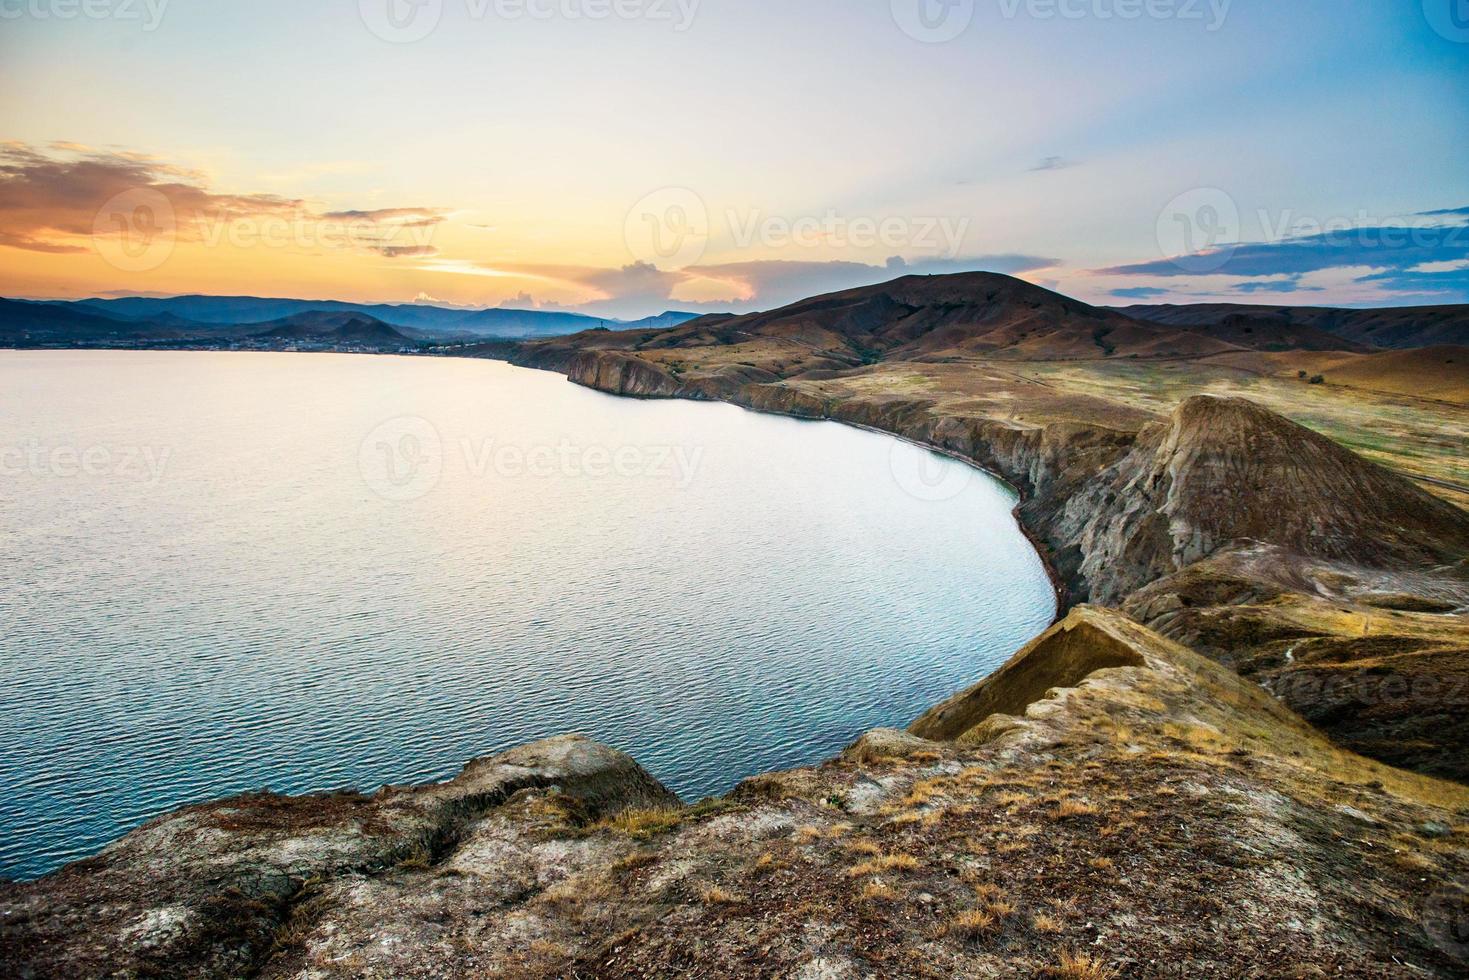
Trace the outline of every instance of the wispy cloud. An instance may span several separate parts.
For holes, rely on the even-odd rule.
[[[1072,162],[1061,156],[1047,156],[1030,168],[1030,172],[1040,172],[1066,169],[1074,165]]]

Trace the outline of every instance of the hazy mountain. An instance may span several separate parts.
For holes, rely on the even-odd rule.
[[[309,311],[263,325],[265,329],[251,335],[258,339],[299,341],[356,346],[391,347],[412,346],[418,342],[384,322],[368,315],[354,312],[332,313]]]
[[[438,336],[461,335],[495,337],[553,336],[593,328],[605,322],[596,318],[567,312],[499,309],[465,309],[422,304],[359,304],[330,300],[305,300],[233,296],[194,295],[174,297],[130,297],[111,299],[93,299],[49,305],[79,307],[89,312],[126,320],[154,320],[168,315],[198,324],[237,325],[270,322],[304,312],[362,312],[394,327],[415,329]]]

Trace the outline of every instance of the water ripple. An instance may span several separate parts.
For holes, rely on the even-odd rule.
[[[891,477],[891,439],[847,428],[754,415],[728,406],[610,399],[547,375],[488,362],[302,355],[0,352],[0,446],[167,448],[170,463],[156,484],[115,474],[0,476],[0,685],[0,876],[31,877],[93,852],[146,819],[185,803],[257,788],[294,792],[449,778],[471,758],[571,730],[623,747],[687,800],[725,791],[748,774],[816,762],[872,726],[905,724],[934,701],[988,673],[1049,622],[1054,606],[1042,566],[1012,520],[1009,491],[978,474],[956,498],[935,503],[914,499]],[[495,446],[701,451],[692,479],[654,473],[535,476],[473,465],[491,439]],[[429,419],[442,443],[443,475],[429,493],[405,502],[380,496],[360,459],[364,442],[389,419]]]

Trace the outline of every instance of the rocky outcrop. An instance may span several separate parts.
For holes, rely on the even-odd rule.
[[[677,379],[647,361],[628,355],[610,352],[587,352],[574,356],[566,366],[566,372],[570,380],[581,385],[617,395],[640,397],[687,397],[693,393],[684,391]]]
[[[585,822],[613,816],[629,808],[676,807],[679,801],[626,755],[575,736],[530,745],[468,765],[456,779],[441,785],[385,790],[373,796],[350,793],[301,797],[255,794],[196,806],[149,823],[100,853],[33,884],[0,890],[0,919],[4,932],[0,974],[10,977],[244,976],[253,973],[280,944],[300,906],[323,889],[346,882],[359,889],[406,866],[429,872],[446,866],[487,821],[493,821],[523,793],[555,794]]]
[[[1030,705],[1043,700],[1051,689],[1075,687],[1099,671],[1117,668],[1147,668],[1145,653],[1150,636],[1125,617],[1083,605],[1056,626],[1025,647],[995,674],[929,710],[910,727],[911,733],[921,738],[946,741],[962,740],[996,715],[1023,716]]]

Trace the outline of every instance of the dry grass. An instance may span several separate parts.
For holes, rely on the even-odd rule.
[[[636,840],[645,840],[676,828],[682,821],[684,815],[682,811],[671,808],[628,809],[611,818],[600,822],[596,827],[631,837]]]
[[[615,872],[630,872],[657,862],[659,858],[657,851],[643,850],[634,852],[620,859],[613,864],[611,870]]]
[[[1107,966],[1101,959],[1081,953],[1067,951],[1061,953],[1058,964],[1046,970],[1048,975],[1063,980],[1114,980],[1120,976],[1117,971]]]
[[[709,886],[701,890],[700,897],[706,904],[719,905],[736,904],[739,900],[738,896],[726,890],[716,886]]]
[[[1036,931],[1043,934],[1058,934],[1064,931],[1064,927],[1060,920],[1044,913],[1039,913],[1032,918],[1032,925]]]
[[[1064,799],[1059,804],[1053,814],[1053,818],[1057,820],[1096,815],[1098,811],[1095,807],[1083,801],[1068,799]]]
[[[971,939],[980,937],[991,933],[997,929],[999,923],[995,916],[983,910],[976,909],[963,912],[956,916],[949,924],[948,931],[952,934]]]
[[[916,870],[922,866],[920,861],[914,856],[906,854],[893,854],[878,857],[849,868],[846,873],[848,878],[856,878],[873,875],[886,871],[911,871]]]
[[[864,901],[891,901],[896,899],[897,895],[890,886],[880,881],[872,880],[866,883],[859,894]]]
[[[1088,860],[1088,865],[1094,869],[1104,871],[1113,869],[1115,865],[1112,859],[1104,857],[1099,857]]]

